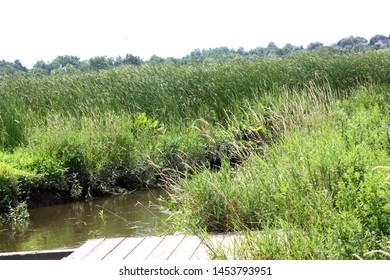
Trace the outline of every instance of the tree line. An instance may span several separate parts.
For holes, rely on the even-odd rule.
[[[54,60],[47,62],[41,60],[37,61],[31,69],[24,67],[19,59],[12,62],[8,62],[4,60],[0,60],[0,75],[12,75],[22,73],[34,75],[66,74],[102,70],[125,65],[133,65],[138,66],[145,63],[168,63],[181,65],[206,62],[214,59],[242,57],[249,59],[259,57],[283,57],[295,52],[304,50],[309,51],[317,50],[330,53],[338,53],[343,54],[364,52],[368,50],[374,50],[389,47],[390,43],[390,36],[386,36],[378,34],[369,39],[358,36],[352,36],[341,39],[336,43],[330,46],[325,46],[320,42],[315,42],[311,43],[305,48],[302,46],[295,46],[291,44],[287,44],[283,47],[278,47],[274,42],[270,42],[266,47],[259,47],[247,51],[243,48],[233,49],[226,47],[222,47],[206,49],[196,49],[189,54],[181,58],[174,58],[172,57],[164,58],[154,55],[150,59],[146,61],[137,56],[131,54],[127,54],[123,57],[119,56],[115,58],[104,56],[96,56],[82,61],[79,57],[71,55],[65,55],[57,56]],[[382,39],[386,44],[378,44]]]

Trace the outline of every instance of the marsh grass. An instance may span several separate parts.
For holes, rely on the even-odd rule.
[[[216,62],[205,65],[143,65],[139,67],[123,67],[100,72],[42,77],[24,76],[3,78],[0,83],[0,209],[9,214],[36,190],[41,190],[65,193],[74,199],[120,192],[170,182],[171,199],[168,203],[175,213],[172,218],[178,229],[195,232],[263,230],[267,233],[262,237],[248,239],[248,250],[242,253],[249,258],[352,258],[355,254],[361,256],[370,251],[384,250],[389,231],[388,190],[383,170],[371,170],[376,166],[389,166],[389,115],[390,52],[386,50],[355,55],[326,55],[313,52],[298,53],[284,59],[250,60],[241,59]],[[280,233],[286,241],[281,248]],[[264,243],[264,249],[258,249]]]
[[[23,143],[26,138],[26,130],[39,124],[45,124],[47,118],[55,114],[65,118],[105,118],[107,114],[115,113],[136,114],[144,113],[150,118],[155,119],[162,123],[176,126],[182,124],[187,125],[197,119],[203,119],[213,125],[218,123],[224,125],[228,121],[227,112],[240,116],[245,104],[266,96],[273,102],[273,94],[282,88],[299,91],[314,85],[321,88],[328,87],[336,94],[345,94],[349,89],[361,84],[387,84],[390,80],[390,71],[387,66],[390,62],[390,54],[387,50],[348,56],[334,55],[321,55],[317,53],[300,53],[285,59],[264,60],[248,60],[242,59],[218,62],[207,65],[192,65],[184,66],[147,64],[140,67],[123,67],[95,73],[88,73],[73,75],[42,77],[33,77],[25,76],[4,78],[0,84],[0,111],[2,115],[0,123],[1,146],[6,149],[11,149]]]
[[[230,161],[224,161],[220,170],[216,173],[209,170],[200,170],[196,175],[184,179],[172,188],[172,199],[177,208],[177,227],[196,232],[200,229],[206,232],[241,232],[259,230],[265,234],[249,238],[229,254],[238,258],[264,259],[354,259],[355,255],[368,257],[385,258],[386,254],[364,254],[373,250],[383,250],[387,245],[390,230],[389,191],[384,170],[371,168],[378,166],[385,166],[389,163],[387,131],[385,127],[389,120],[386,108],[379,103],[383,98],[376,90],[361,88],[352,93],[352,97],[341,101],[334,100],[331,110],[326,106],[317,106],[319,110],[316,114],[299,109],[306,106],[299,103],[298,108],[294,105],[294,117],[284,114],[290,125],[277,130],[284,132],[280,140],[265,148],[262,154],[254,153],[238,168],[231,166]],[[218,258],[223,257],[226,252],[214,247],[213,253]],[[295,103],[286,101],[286,105]]]

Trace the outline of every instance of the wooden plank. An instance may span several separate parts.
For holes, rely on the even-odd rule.
[[[208,250],[204,244],[202,243],[200,243],[198,247],[195,251],[190,258],[190,260],[209,260],[210,258],[208,254]]]
[[[133,238],[126,238],[108,254],[102,259],[104,260],[122,260],[126,258],[145,238],[146,237],[135,237]]]
[[[210,244],[212,248],[218,248],[223,242],[227,235],[224,233],[218,233],[216,234],[210,234],[209,237],[210,239],[209,244],[211,241],[211,244]]]
[[[121,237],[123,238],[108,238],[104,239],[101,243],[81,259],[97,260],[101,260],[107,255],[125,239],[125,238]]]
[[[213,249],[218,248],[223,241],[225,237],[225,234],[210,234],[208,240],[203,240],[199,247],[197,249],[191,257],[190,260],[208,260],[210,259],[209,254],[210,246],[212,250]],[[206,246],[205,242],[206,243],[208,244]]]
[[[127,260],[145,260],[164,238],[165,237],[148,236],[124,259]]]
[[[238,250],[244,250],[241,252],[245,252],[245,243],[247,236],[247,234],[241,233],[229,233],[231,234],[227,234],[223,240],[219,245],[218,250],[223,251],[225,255],[226,258],[230,260],[234,260],[238,259],[238,255],[235,253],[240,251]],[[256,238],[259,234],[260,233],[254,232],[253,232],[249,235],[253,238]]]
[[[225,252],[226,258],[230,260],[231,259],[236,259],[235,254],[234,256],[235,248],[239,248],[238,247],[242,238],[242,236],[241,235],[233,234],[228,234],[230,235],[226,235],[224,239],[220,245],[219,249]]]
[[[168,235],[170,236],[165,236],[164,238],[145,260],[167,260],[168,258],[172,253],[179,245],[183,240],[186,237],[183,235]]]
[[[0,253],[0,260],[60,260],[68,256],[76,250],[74,249],[61,249],[59,250],[53,250],[31,251],[14,252],[4,253]]]
[[[196,236],[185,236],[185,237],[182,241],[177,247],[171,254],[168,258],[168,260],[190,260],[190,259],[201,243],[201,240]]]
[[[240,246],[241,240],[245,237],[241,235],[211,234],[204,240],[195,236],[177,235],[173,235],[162,237],[151,236],[147,237],[123,238],[125,237],[89,240],[78,249],[77,249],[65,259],[86,259],[95,260],[99,259],[110,260],[158,260],[162,259],[167,260],[206,260],[210,259],[209,254],[209,250],[222,250],[226,252],[228,258],[233,258],[231,249],[235,246]]]
[[[99,239],[89,240],[85,243],[79,248],[65,259],[72,259],[74,260],[79,259],[79,260],[81,259],[96,247],[102,242],[103,242],[104,238]]]

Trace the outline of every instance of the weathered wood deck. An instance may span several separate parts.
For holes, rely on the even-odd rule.
[[[163,237],[150,236],[146,237],[116,238],[106,238],[89,240],[64,259],[67,260],[209,260],[207,245],[201,239],[195,236],[185,235],[168,235]],[[220,234],[210,235],[210,242],[215,245],[222,244],[226,246],[232,245],[234,241],[231,235]]]

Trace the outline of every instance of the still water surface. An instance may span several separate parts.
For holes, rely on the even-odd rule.
[[[138,191],[126,196],[120,196],[97,199],[92,201],[78,202],[38,208],[30,210],[30,222],[27,227],[20,229],[13,229],[8,226],[0,227],[0,252],[22,251],[56,249],[71,248],[78,247],[87,240],[93,238],[105,237],[136,236],[157,235],[165,232],[167,228],[165,221],[168,218],[169,214],[164,208],[158,198],[165,193],[161,189],[146,191]],[[103,209],[104,219],[100,216]]]

